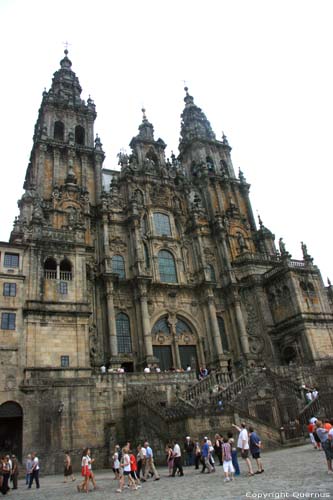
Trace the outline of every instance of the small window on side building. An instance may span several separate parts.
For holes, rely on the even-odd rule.
[[[16,283],[4,283],[3,286],[3,294],[4,296],[8,296],[15,297],[16,295]]]
[[[69,366],[69,356],[67,355],[62,355],[61,358],[61,367],[64,368],[68,368]]]

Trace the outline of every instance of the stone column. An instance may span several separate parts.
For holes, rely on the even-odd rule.
[[[141,311],[142,325],[143,334],[144,338],[144,342],[145,352],[146,358],[153,358],[153,350],[152,341],[150,320],[149,316],[147,300],[147,286],[144,282],[139,285],[139,294]]]
[[[176,316],[172,314],[171,316],[169,313],[168,322],[168,323],[170,327],[171,334],[173,341],[174,353],[175,357],[174,358],[174,362],[175,368],[180,369],[181,367],[181,362],[178,343],[177,341],[176,324],[177,320]]]
[[[213,295],[209,295],[207,301],[208,308],[209,312],[209,314],[212,330],[214,344],[216,351],[218,357],[222,356],[223,354],[222,342],[221,339],[219,327],[217,319],[216,310],[214,299]]]
[[[244,320],[239,301],[234,302],[234,307],[235,313],[237,326],[239,331],[239,336],[242,350],[244,355],[247,356],[250,352],[249,346],[248,335],[246,329]]]
[[[114,308],[113,297],[113,285],[111,281],[107,281],[107,291],[106,295],[107,299],[107,310],[108,308],[107,314],[108,322],[109,336],[110,354],[112,358],[118,355],[117,337],[116,330],[116,325]]]

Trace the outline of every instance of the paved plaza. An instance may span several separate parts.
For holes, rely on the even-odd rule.
[[[202,474],[192,468],[184,468],[184,477],[168,478],[166,468],[159,468],[161,480],[157,481],[150,480],[142,485],[141,489],[134,491],[125,490],[121,493],[116,493],[117,482],[112,480],[113,474],[111,470],[96,471],[96,479],[99,489],[90,493],[92,500],[100,500],[118,498],[141,500],[195,500],[248,499],[323,498],[333,498],[333,474],[328,476],[324,452],[313,450],[310,444],[293,448],[262,453],[265,473],[247,478],[245,464],[241,463],[241,476],[231,483],[223,483],[223,468],[218,465],[216,473],[208,474]],[[19,483],[19,488],[17,492],[11,491],[7,497],[23,500],[45,499],[49,500],[76,499],[87,496],[83,493],[79,494],[76,490],[77,482],[64,484],[62,475],[41,477],[41,486],[40,490],[33,489],[27,490],[22,479]],[[82,478],[77,474],[78,480]]]

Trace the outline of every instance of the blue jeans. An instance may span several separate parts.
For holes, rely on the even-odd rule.
[[[237,450],[232,450],[232,463],[234,467],[236,476],[240,475],[240,470],[238,462],[237,454]]]

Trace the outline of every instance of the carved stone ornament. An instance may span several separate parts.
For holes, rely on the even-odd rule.
[[[110,249],[114,252],[119,252],[121,253],[125,251],[127,247],[127,244],[121,238],[117,237],[116,238],[110,239]]]

